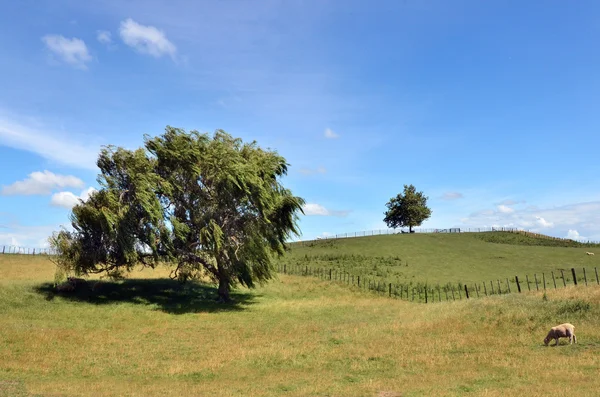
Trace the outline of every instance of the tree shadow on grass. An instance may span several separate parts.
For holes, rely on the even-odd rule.
[[[58,296],[72,301],[99,305],[121,303],[130,303],[146,305],[156,305],[158,310],[171,314],[230,311],[240,311],[245,310],[247,306],[253,304],[257,294],[237,292],[232,291],[231,296],[233,302],[223,303],[217,301],[217,289],[212,286],[189,281],[183,284],[176,280],[166,279],[128,279],[123,281],[109,282],[101,281],[93,290],[94,282],[90,282],[85,286],[79,286],[75,291],[63,292],[57,292],[52,283],[44,283],[33,288],[38,293],[45,296],[46,300],[51,300]]]

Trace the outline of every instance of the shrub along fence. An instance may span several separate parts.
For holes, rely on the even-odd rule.
[[[395,298],[418,303],[429,303],[477,298],[494,295],[499,295],[551,289],[565,288],[569,285],[577,286],[586,285],[600,285],[600,279],[596,266],[591,272],[584,267],[580,270],[573,268],[533,274],[533,278],[526,274],[524,278],[519,277],[500,279],[470,283],[450,283],[442,284],[416,283],[391,283],[338,270],[296,265],[278,264],[277,269],[279,273],[313,277],[347,285]]]

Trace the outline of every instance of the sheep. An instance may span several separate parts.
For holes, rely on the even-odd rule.
[[[551,339],[555,339],[556,341],[555,347],[559,342],[559,338],[564,337],[569,338],[570,344],[577,343],[577,339],[574,332],[575,327],[569,323],[565,323],[551,328],[544,340],[544,344],[547,346]]]
[[[586,252],[587,255],[592,255],[593,257],[594,253],[592,252]]]

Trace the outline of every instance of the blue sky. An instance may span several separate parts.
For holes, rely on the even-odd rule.
[[[135,149],[142,144],[142,134],[161,135],[166,125],[209,132],[220,129],[279,151],[292,166],[283,183],[308,202],[301,224],[303,238],[382,228],[386,202],[410,183],[429,196],[432,217],[422,225],[429,228],[511,226],[559,236],[600,240],[600,188],[598,170],[600,83],[600,4],[592,1],[566,2],[552,1],[332,1],[325,0],[131,1],[25,0],[3,4],[0,23],[0,244],[42,247],[49,233],[68,223],[70,207],[97,185],[95,160],[101,144],[113,144]]]

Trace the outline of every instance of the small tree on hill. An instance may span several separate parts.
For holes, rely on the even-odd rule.
[[[110,146],[102,149],[97,164],[101,171],[98,180],[102,188],[73,208],[71,217],[73,232],[63,230],[50,237],[51,246],[59,253],[57,263],[68,273],[73,272],[77,274],[102,273],[117,277],[139,264],[154,267],[160,263],[173,263],[172,277],[182,280],[205,275],[217,282],[220,300],[229,301],[231,287],[239,283],[248,287],[271,278],[273,270],[270,259],[273,253],[283,255],[286,241],[293,234],[298,235],[298,212],[302,212],[303,199],[295,196],[280,184],[279,178],[286,174],[288,165],[283,157],[275,152],[261,149],[255,142],[245,143],[221,130],[216,131],[212,138],[206,134],[167,127],[163,136],[151,138],[145,135],[145,146],[134,151]]]
[[[386,205],[388,209],[385,213],[384,222],[391,228],[404,227],[408,226],[411,233],[413,227],[419,226],[427,219],[431,216],[431,211],[427,206],[428,197],[424,196],[422,192],[417,192],[413,185],[404,185],[404,194],[401,193],[391,199]]]

